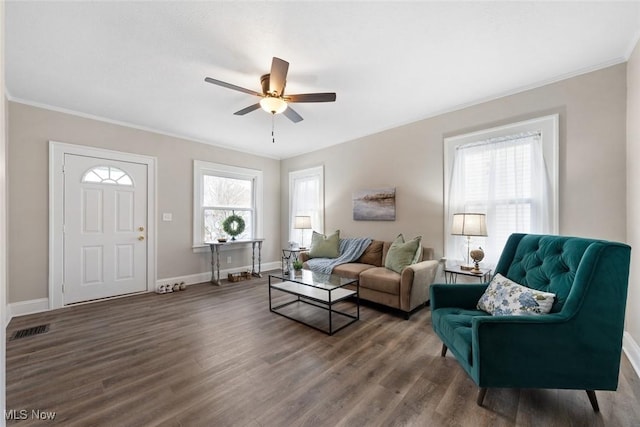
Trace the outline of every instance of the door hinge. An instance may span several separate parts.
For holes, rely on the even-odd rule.
[[[64,284],[62,284],[62,291],[64,294]]]
[[[62,164],[62,172],[64,175],[65,171],[65,164]]]

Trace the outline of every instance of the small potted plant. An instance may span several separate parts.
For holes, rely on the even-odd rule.
[[[302,261],[298,260],[294,260],[293,263],[293,267],[296,273],[299,273],[302,269],[303,265]]]

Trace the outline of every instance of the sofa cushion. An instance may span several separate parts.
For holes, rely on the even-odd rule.
[[[326,236],[320,233],[313,231],[311,245],[309,253],[310,258],[335,258],[339,256],[340,234],[340,230],[336,230],[333,234]]]
[[[403,269],[409,265],[416,263],[422,256],[421,235],[405,243],[404,237],[401,233],[391,245],[385,259],[385,267],[397,273],[401,273]]]
[[[364,271],[369,269],[374,268],[373,265],[361,263],[347,263],[336,266],[332,269],[332,274],[336,274],[340,276],[354,279],[358,279],[360,273]]]
[[[365,250],[365,251],[361,256],[356,262],[364,264],[369,264],[373,266],[379,267],[383,266],[382,255],[383,251],[383,247],[384,241],[374,240]]]
[[[477,308],[485,311],[493,315],[536,315],[549,313],[554,302],[555,294],[536,290],[518,284],[504,277],[498,272],[494,277],[477,304]]]
[[[384,267],[375,267],[363,271],[360,275],[360,287],[362,287],[390,294],[397,295],[399,294],[400,286],[400,274],[397,273]]]
[[[432,311],[432,321],[434,329],[441,335],[449,338],[446,343],[449,348],[456,353],[464,358],[469,365],[472,365],[472,318],[479,316],[489,316],[486,312],[478,310],[470,310],[453,307],[445,307]]]

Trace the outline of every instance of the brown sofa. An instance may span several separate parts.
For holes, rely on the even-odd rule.
[[[439,261],[433,260],[434,252],[432,248],[423,248],[422,261],[407,267],[399,274],[384,267],[386,255],[392,242],[373,240],[359,259],[354,262],[338,265],[333,269],[333,273],[341,276],[359,279],[360,291],[360,298],[369,301],[387,306],[402,311],[408,320],[413,311],[422,306],[428,301],[430,286],[434,280]],[[301,253],[301,260],[304,268],[308,268],[306,262],[309,258],[308,253]]]

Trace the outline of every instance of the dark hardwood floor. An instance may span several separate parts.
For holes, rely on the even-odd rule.
[[[208,284],[192,285],[184,291],[166,295],[146,294],[83,305],[13,319],[7,330],[8,338],[17,329],[49,323],[48,333],[7,342],[7,407],[17,419],[27,412],[26,420],[7,420],[9,425],[120,426],[397,426],[640,426],[640,381],[623,355],[618,392],[597,392],[601,413],[593,413],[585,391],[489,389],[482,408],[475,404],[477,389],[452,356],[440,357],[441,343],[432,330],[429,308],[421,310],[407,321],[399,315],[363,305],[360,320],[331,337],[268,311],[266,278],[214,286]],[[31,411],[55,412],[55,420],[35,420]]]

